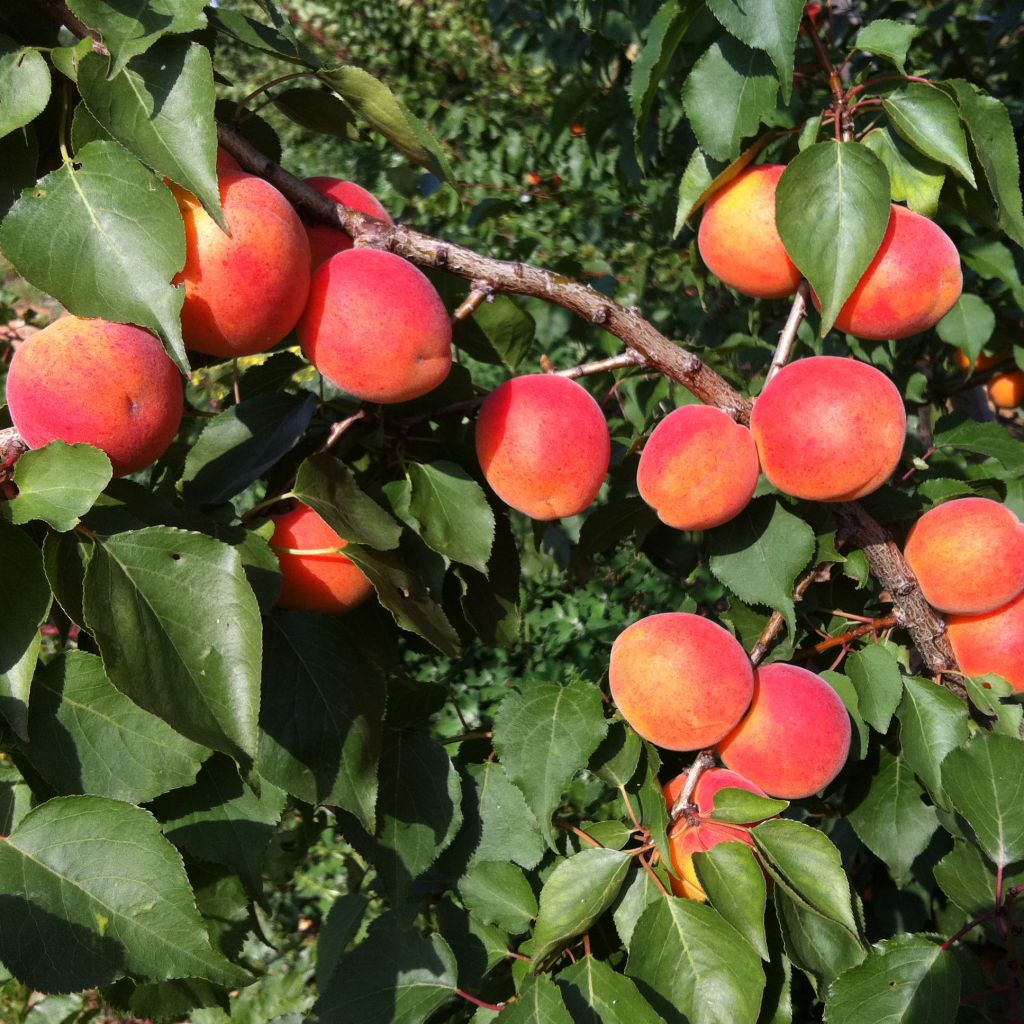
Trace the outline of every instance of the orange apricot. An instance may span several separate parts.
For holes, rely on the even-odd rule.
[[[357,398],[376,403],[396,403],[410,400],[431,391],[446,379],[451,369],[451,323],[444,304],[431,283],[416,266],[391,253],[361,247],[334,254],[314,272],[308,303],[298,325],[298,335],[304,354],[328,380]]]
[[[384,207],[368,190],[353,182],[326,176],[305,178],[305,182],[325,196],[359,212],[364,213],[390,224],[394,222]],[[335,253],[353,248],[353,238],[344,231],[321,224],[306,226],[312,257],[312,265],[314,269]]]
[[[969,358],[961,349],[955,349],[953,355],[953,359],[956,366],[963,371],[981,372],[994,366],[1008,358],[1010,354],[1008,349],[1004,349],[990,356],[983,353],[979,354],[973,368]]]
[[[621,632],[612,646],[609,672],[612,697],[626,721],[643,737],[666,749],[691,750],[710,746],[726,737],[746,712],[754,691],[754,674],[749,659],[739,642],[724,628],[700,616],[687,613],[660,613],[640,619]]]
[[[282,575],[282,587],[278,602],[281,608],[342,615],[367,599],[373,591],[372,585],[361,569],[339,550],[348,545],[313,509],[303,503],[297,503],[293,509],[273,517],[274,529],[269,544],[277,555]]]
[[[821,677],[803,668],[781,663],[775,663],[756,669],[754,695],[749,710],[737,726],[717,747],[725,764],[763,789],[768,795],[790,799],[806,797],[818,792],[831,782],[843,767],[849,752],[851,737],[851,724],[846,708],[835,690]]]
[[[988,393],[993,404],[1002,409],[1014,409],[1024,404],[1024,371],[1016,371],[1011,373],[996,376],[989,382]]]
[[[121,476],[141,470],[156,461],[170,445],[180,425],[183,409],[183,384],[181,375],[156,337],[140,327],[66,315],[21,343],[15,351],[6,380],[6,398],[15,427],[29,448],[36,448],[55,440],[93,445],[108,454],[115,475]]]
[[[777,231],[775,219],[776,187],[785,169],[784,165],[762,164],[741,173],[712,196],[706,206],[698,233],[698,246],[703,260],[709,269],[726,284],[745,295],[762,298],[781,298],[794,293],[802,276],[790,258]]]
[[[891,475],[899,461],[905,440],[906,418],[902,397],[892,381],[876,368],[849,358],[820,356],[803,359],[785,366],[767,385],[754,404],[750,424],[763,472],[778,490],[800,498],[824,501],[844,501],[861,497],[879,488]]]
[[[1007,604],[989,613],[968,616],[952,615],[947,617],[948,635],[955,655],[963,672],[970,676],[980,676],[990,673],[1001,675],[1011,684],[1016,692],[1024,692],[1024,593]]]
[[[271,348],[293,329],[303,310],[309,289],[310,269],[309,245],[302,222],[284,196],[264,179],[238,172],[226,171],[219,173],[221,201],[230,234],[225,234],[190,193],[172,186],[184,219],[186,238],[186,264],[173,283],[185,285],[185,299],[181,314],[183,336],[187,347],[203,353],[226,358],[259,353]]]
[[[986,613],[1003,606],[1024,591],[1024,527],[1009,508],[988,498],[969,497],[949,501],[926,512],[914,525],[907,538],[904,554],[930,604],[941,612],[969,615]]]
[[[723,524],[738,515],[751,500],[759,478],[759,465],[756,447],[750,431],[721,410],[710,406],[690,405],[674,410],[657,425],[642,452],[637,473],[637,485],[641,496],[667,525],[682,530],[704,530]]]

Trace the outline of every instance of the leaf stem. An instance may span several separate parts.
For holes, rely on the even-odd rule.
[[[714,754],[711,748],[699,751],[687,772],[687,778],[682,791],[670,810],[670,822],[674,823],[680,816],[685,817],[689,824],[695,824],[698,811],[697,807],[692,798],[700,778],[704,771],[714,766]]]
[[[237,105],[232,118],[232,123],[238,123],[247,103],[265,91],[282,83],[304,77],[316,77],[316,71],[307,71],[293,72],[277,77],[263,84],[240,100]]]
[[[500,1012],[504,1008],[506,1004],[495,1004],[489,1003],[480,999],[461,989],[457,988],[454,990],[457,995],[479,1007],[496,1012]]]
[[[762,391],[790,359],[799,326],[806,315],[809,297],[810,286],[806,279],[802,278],[795,294],[786,322],[780,335],[772,361],[766,376]]]

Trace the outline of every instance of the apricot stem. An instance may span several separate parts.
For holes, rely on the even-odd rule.
[[[484,280],[473,281],[470,293],[451,316],[453,324],[465,320],[489,298],[494,295],[494,288],[490,283]]]
[[[800,324],[806,314],[809,294],[809,284],[806,279],[801,279],[792,303],[791,308],[781,334],[770,366],[766,376],[764,385],[765,387],[789,360]]]
[[[369,414],[366,408],[362,407],[357,412],[346,418],[335,423],[331,428],[323,445],[317,450],[317,454],[327,453],[354,424],[367,418]]]
[[[640,367],[649,365],[643,355],[631,349],[627,349],[624,353],[601,360],[583,364],[563,370],[548,371],[556,375],[576,379],[583,376],[592,375],[629,367]]]
[[[687,780],[678,798],[673,805],[670,811],[670,823],[674,823],[677,818],[684,815],[690,824],[695,824],[697,808],[692,798],[702,773],[714,766],[714,752],[710,749],[705,749],[698,753],[687,772]]]
[[[638,860],[642,867],[650,877],[655,885],[666,898],[670,896],[669,892],[654,871],[646,857],[640,856]]]
[[[495,1012],[499,1012],[504,1008],[506,1004],[493,1004],[482,1000],[457,987],[454,991],[458,996],[479,1007]]]
[[[642,826],[633,808],[624,784],[620,784],[618,788],[623,800],[630,818],[635,828],[640,829]]]

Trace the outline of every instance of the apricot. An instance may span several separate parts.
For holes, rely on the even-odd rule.
[[[1024,527],[1009,508],[987,498],[969,497],[949,501],[925,513],[915,524],[908,535],[904,552],[907,561],[917,578],[925,597],[932,606],[942,612],[969,615],[986,613],[1003,606],[1024,591]]]
[[[754,404],[750,424],[763,472],[778,490],[800,498],[824,501],[852,500],[873,492],[891,476],[899,461],[905,440],[906,417],[901,395],[890,379],[872,366],[846,358],[818,355],[786,365],[768,384]]]
[[[490,486],[505,503],[536,520],[545,521],[578,514],[593,502],[604,480],[610,460],[610,435],[604,415],[593,397],[578,383],[556,374],[536,374],[510,379],[494,390],[482,404],[476,424],[475,444],[480,466]]]
[[[218,146],[216,161],[216,168],[218,175],[226,171],[242,172],[242,168],[232,154],[222,147]]]
[[[955,655],[963,672],[970,676],[980,676],[990,673],[995,673],[1005,678],[1016,692],[1024,692],[1024,593],[1004,606],[988,613],[970,616],[952,615],[947,617],[948,635]]]
[[[1024,371],[1016,371],[1011,373],[996,376],[989,382],[988,393],[993,404],[1002,409],[1014,409],[1024,404]]]
[[[831,782],[843,767],[850,749],[851,725],[846,708],[835,690],[821,677],[803,668],[781,663],[775,663],[756,669],[754,695],[749,710],[733,731],[717,747],[724,763],[772,796],[790,799],[806,797],[818,792]]]
[[[709,769],[702,774],[697,783],[692,799],[697,808],[698,820],[694,825],[681,816],[669,832],[669,847],[672,864],[679,877],[669,876],[673,893],[678,896],[706,902],[706,895],[699,881],[693,862],[693,853],[708,851],[722,842],[738,841],[754,847],[748,826],[713,821],[710,816],[714,810],[714,797],[721,790],[727,788],[742,789],[762,797],[766,795],[761,789],[737,773],[724,769]],[[662,790],[670,811],[686,785],[687,775],[685,771],[665,785]]]
[[[281,608],[342,615],[365,601],[373,591],[372,585],[361,569],[338,550],[348,545],[313,509],[303,503],[298,503],[291,510],[273,517],[274,529],[269,544],[277,555],[282,575],[282,587],[278,603]],[[311,552],[300,555],[296,551]]]
[[[754,690],[754,674],[749,659],[739,642],[724,628],[700,616],[687,613],[660,613],[640,619],[618,635],[612,647],[609,672],[612,697],[626,721],[643,737],[666,749],[689,750],[707,747],[725,738],[740,720],[750,704]]]
[[[226,171],[219,174],[221,200],[230,235],[223,232],[190,193],[172,186],[184,219],[186,238],[186,264],[173,283],[185,285],[185,299],[180,318],[186,347],[206,354],[227,358],[264,352],[291,332],[302,313],[309,290],[310,270],[309,244],[303,224],[284,196],[264,179],[238,172]]]
[[[751,500],[759,478],[759,465],[756,447],[750,431],[721,410],[710,406],[690,405],[674,410],[656,426],[644,448],[638,465],[637,484],[641,497],[656,510],[660,519],[669,526],[683,530],[704,530],[723,524],[738,515]]]
[[[901,339],[932,328],[955,305],[961,294],[963,281],[958,251],[949,236],[931,220],[904,207],[893,204],[887,228],[880,247],[835,321],[837,329],[867,340]]]
[[[1009,357],[1010,353],[1008,349],[1004,349],[990,356],[980,353],[973,367],[969,358],[961,349],[954,350],[953,359],[956,366],[963,371],[981,372],[996,365]]]
[[[795,293],[802,276],[786,251],[776,228],[775,215],[776,189],[785,166],[773,164],[763,164],[743,172],[713,195],[707,204],[698,230],[698,245],[701,256],[708,269],[726,284],[745,295],[761,298],[781,298]]]
[[[183,413],[183,384],[181,375],[154,334],[135,326],[66,315],[21,343],[15,351],[6,380],[6,397],[13,423],[28,446],[34,449],[55,440],[93,445],[108,454],[115,475],[122,476],[148,467],[165,452],[178,430]]]
[[[429,392],[446,380],[451,368],[451,322],[440,296],[418,267],[393,254],[364,247],[337,253],[317,268],[312,279],[308,303],[298,325],[298,335],[304,354],[328,380],[359,399],[379,403],[405,402]]]
[[[348,207],[391,224],[395,223],[381,203],[368,190],[353,182],[331,177],[308,177],[304,181],[322,194]],[[335,253],[353,248],[353,238],[342,230],[319,224],[306,226],[312,257],[312,265],[314,269]]]

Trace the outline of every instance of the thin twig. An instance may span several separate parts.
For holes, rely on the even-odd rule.
[[[810,285],[805,279],[801,279],[785,324],[779,338],[773,358],[765,379],[765,387],[790,359],[799,326],[807,311]]]
[[[459,735],[440,739],[438,742],[443,745],[461,743],[481,739],[490,739],[493,735],[493,731],[483,730],[477,730],[473,731],[469,731]]]
[[[348,417],[335,423],[331,428],[327,438],[316,453],[320,454],[330,451],[345,433],[355,424],[367,418],[369,414],[364,406]]]
[[[452,323],[458,323],[466,319],[488,299],[494,294],[494,290],[488,281],[474,281],[469,294],[452,315]]]
[[[550,371],[556,375],[574,379],[584,376],[593,375],[629,367],[642,367],[647,365],[647,361],[643,355],[631,349],[627,349],[624,353],[601,360],[583,364],[563,370]]]
[[[679,817],[684,816],[691,825],[696,824],[698,810],[693,800],[693,795],[700,778],[704,771],[714,766],[714,754],[711,748],[699,751],[687,772],[687,778],[682,791],[670,810],[670,823],[674,823]]]
[[[840,635],[828,638],[815,645],[796,652],[793,660],[800,660],[812,657],[834,647],[846,645],[855,640],[869,633],[876,633],[899,625],[899,618],[895,613],[886,616],[877,618],[847,631]]]
[[[750,659],[755,667],[762,661],[781,634],[786,622],[785,616],[780,612],[774,611],[750,653]],[[830,577],[833,562],[813,567],[802,575],[796,583],[793,596],[795,602],[800,601],[812,583],[825,581]]]

